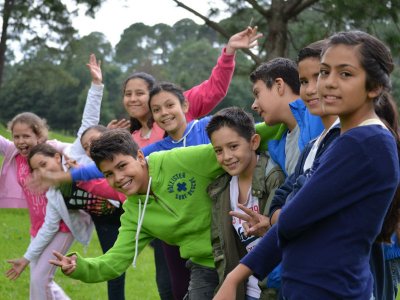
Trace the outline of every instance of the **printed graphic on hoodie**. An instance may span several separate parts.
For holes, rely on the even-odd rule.
[[[196,185],[196,181],[194,177],[190,177],[190,178],[187,177],[185,172],[181,172],[177,173],[171,177],[168,183],[168,192],[170,193],[174,193],[175,195],[175,199],[180,200],[185,200],[192,196],[195,191]]]

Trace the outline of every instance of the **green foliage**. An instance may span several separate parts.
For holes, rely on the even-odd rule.
[[[9,269],[9,265],[6,260],[22,256],[29,244],[29,217],[26,209],[0,209],[0,240],[4,242],[0,244],[0,268],[2,275]],[[132,267],[128,268],[126,275],[126,284],[125,288],[127,300],[146,299],[158,299],[158,294],[155,281],[155,273],[153,251],[151,248],[147,247],[139,256],[136,269]],[[66,277],[57,269],[55,280],[63,289],[71,299],[75,299],[90,300],[95,299],[104,300],[108,299],[106,283],[101,283],[89,284],[74,280]],[[0,287],[1,299],[8,300],[23,300],[29,298],[29,269],[25,269],[20,278],[13,282],[8,280],[4,275],[0,277]],[[95,232],[92,239],[86,251],[79,243],[74,243],[70,251],[76,251],[88,257],[95,257],[102,254],[100,246]]]

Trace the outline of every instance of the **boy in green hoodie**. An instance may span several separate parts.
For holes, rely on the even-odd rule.
[[[124,206],[125,213],[121,216],[121,225],[118,238],[113,247],[104,255],[94,258],[83,258],[77,253],[67,256],[54,252],[57,259],[49,262],[61,267],[63,272],[73,278],[86,282],[101,282],[117,277],[125,271],[132,262],[135,266],[137,254],[153,239],[157,238],[170,244],[179,246],[182,257],[188,259],[191,272],[191,279],[189,287],[189,299],[211,299],[218,284],[218,276],[215,270],[210,237],[211,211],[211,203],[206,190],[211,181],[224,172],[217,162],[213,148],[209,145],[183,148],[154,153],[146,159],[126,130],[112,130],[105,133],[91,145],[91,156],[112,187],[128,196]]]

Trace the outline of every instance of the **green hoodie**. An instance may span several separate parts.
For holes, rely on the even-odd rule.
[[[179,246],[181,256],[203,266],[214,267],[210,234],[211,214],[211,201],[207,193],[207,187],[216,177],[224,172],[217,162],[213,147],[209,144],[153,153],[148,158],[149,175],[152,177],[151,190],[153,194],[149,197],[138,241],[138,253],[153,239],[158,238],[170,244]],[[118,238],[113,247],[105,254],[95,258],[83,258],[78,255],[76,270],[70,276],[85,282],[97,282],[106,281],[117,277],[125,271],[132,262],[135,254],[135,237],[137,229],[139,209],[142,210],[146,195],[131,195],[123,205],[125,212],[121,217],[121,225]]]

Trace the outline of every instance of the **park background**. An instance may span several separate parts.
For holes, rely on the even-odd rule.
[[[249,111],[252,101],[251,84],[247,75],[260,63],[277,56],[288,57],[295,60],[297,51],[311,42],[325,38],[335,32],[353,29],[366,31],[382,39],[391,49],[396,65],[393,75],[393,91],[396,101],[400,105],[400,72],[398,68],[400,53],[400,28],[399,24],[400,0],[258,0],[203,0],[203,9],[194,8],[193,1],[159,0],[160,6],[166,2],[186,12],[186,17],[173,23],[152,21],[151,25],[141,22],[133,22],[124,29],[117,41],[110,41],[103,32],[93,32],[83,35],[74,22],[79,10],[84,9],[87,16],[96,19],[96,15],[104,5],[134,5],[136,10],[143,10],[145,0],[127,1],[99,0],[1,0],[0,5],[1,28],[0,49],[0,135],[10,137],[5,124],[16,114],[25,111],[31,111],[46,119],[52,130],[52,137],[64,141],[72,141],[81,121],[82,113],[91,79],[85,66],[91,52],[102,61],[103,79],[105,86],[101,114],[101,124],[106,125],[111,119],[126,117],[122,104],[122,84],[127,75],[135,71],[149,72],[158,79],[176,83],[187,89],[207,79],[223,47],[231,35],[250,25],[256,25],[264,35],[256,49],[237,53],[235,74],[227,96],[215,110],[234,105],[243,107]],[[5,259],[21,257],[29,243],[29,219],[26,210],[1,209],[0,214],[0,270],[3,274],[8,269]],[[129,268],[126,283],[126,299],[157,299],[152,249],[146,248],[138,263],[137,269]],[[71,280],[57,272],[56,280],[73,299],[106,299],[106,283],[86,284]],[[15,282],[9,282],[4,276],[0,276],[0,299],[28,299],[29,273],[27,271]],[[85,255],[94,256],[102,254],[95,235]],[[106,22],[111,29],[120,16],[112,14]],[[83,248],[75,244],[72,249],[83,253]],[[143,13],[151,13],[148,7]]]

